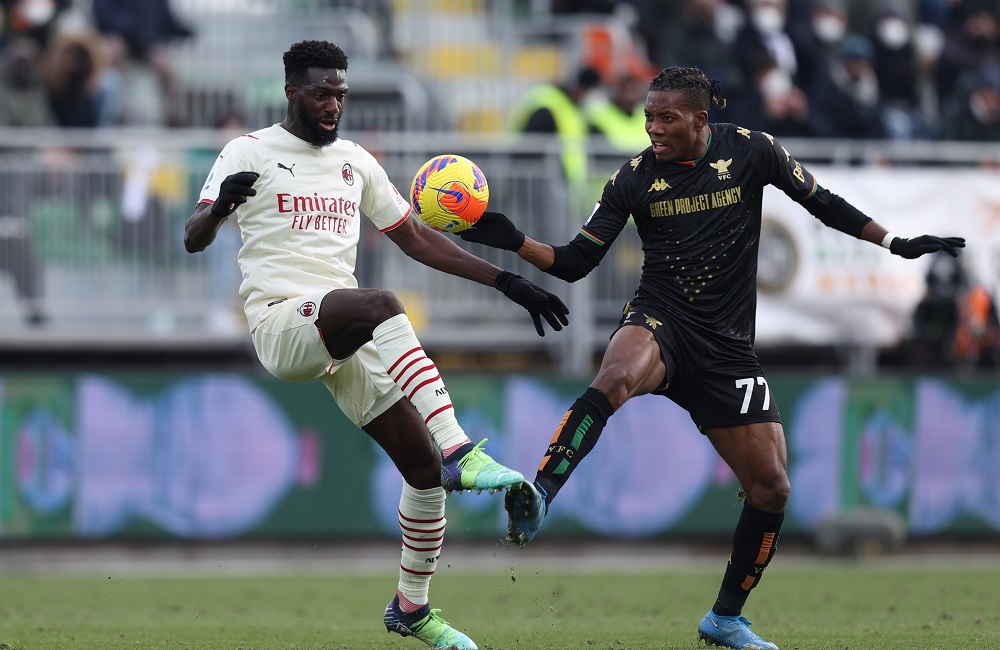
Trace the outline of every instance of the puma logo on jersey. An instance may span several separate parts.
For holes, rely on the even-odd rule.
[[[721,159],[714,163],[708,163],[712,168],[717,170],[719,180],[726,180],[731,178],[731,174],[729,168],[733,161],[731,158],[727,160],[721,160]]]
[[[280,162],[276,165],[279,169],[283,169],[287,171],[294,177],[294,173],[292,168],[296,165],[294,164],[290,167],[286,166]]]
[[[672,188],[663,178],[657,178],[651,185],[647,192],[661,191]]]

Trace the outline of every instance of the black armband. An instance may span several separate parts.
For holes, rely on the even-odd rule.
[[[554,254],[554,262],[545,272],[567,282],[574,282],[583,278],[599,264],[606,252],[606,248],[595,243],[581,235],[577,235],[572,241],[563,246],[553,246]]]
[[[803,206],[826,226],[860,239],[862,230],[872,219],[853,206],[841,197],[830,192],[824,188],[819,188],[813,196],[802,202]]]

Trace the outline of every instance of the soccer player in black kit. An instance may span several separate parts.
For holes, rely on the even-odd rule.
[[[953,256],[966,244],[961,237],[896,237],[840,197],[819,186],[813,176],[771,135],[730,124],[709,122],[709,106],[724,107],[719,86],[695,68],[669,67],[651,81],[645,105],[645,127],[652,145],[627,162],[609,178],[592,214],[571,243],[555,247],[526,238],[504,215],[489,211],[477,225],[461,233],[462,239],[510,250],[543,271],[572,283],[596,268],[631,216],[643,244],[644,260],[639,285],[605,351],[597,377],[571,407],[553,435],[534,480],[510,489],[504,502],[509,517],[507,540],[522,546],[533,538],[557,493],[596,442],[609,417],[631,397],[651,393],[666,396],[685,409],[734,472],[745,496],[733,539],[733,547],[716,601],[698,626],[699,636],[708,643],[734,648],[778,649],[752,631],[741,610],[774,554],[790,489],[785,441],[779,413],[754,350],[757,260],[764,186],[775,185],[829,227],[877,245],[910,260],[942,249]]]

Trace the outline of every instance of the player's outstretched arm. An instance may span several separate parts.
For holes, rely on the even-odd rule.
[[[861,238],[889,249],[892,254],[898,255],[906,259],[915,259],[929,253],[944,251],[953,257],[957,257],[959,250],[965,247],[966,243],[964,238],[958,237],[939,237],[931,235],[925,235],[909,238],[904,238],[892,235],[886,229],[872,220],[863,229]]]
[[[186,250],[190,253],[202,251],[213,242],[223,222],[241,205],[246,202],[248,198],[256,195],[256,190],[252,187],[259,176],[256,172],[243,171],[229,176],[221,182],[218,197],[214,203],[206,201],[198,204],[195,211],[187,221],[185,226],[184,241]]]
[[[552,246],[533,240],[517,229],[504,213],[486,211],[475,225],[461,232],[460,236],[463,240],[481,244],[495,248],[516,252],[521,258],[543,271],[548,271],[554,262],[555,254]]]
[[[502,269],[464,250],[443,234],[424,225],[417,218],[413,217],[403,222],[400,226],[386,233],[393,242],[409,257],[437,270],[497,288],[511,300],[526,309],[531,316],[539,335],[544,336],[542,318],[557,332],[568,323],[568,309],[558,297],[525,279]]]

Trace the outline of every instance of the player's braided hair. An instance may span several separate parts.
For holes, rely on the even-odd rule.
[[[295,85],[301,85],[307,81],[307,69],[312,68],[335,69],[347,70],[348,65],[347,56],[340,47],[327,41],[305,40],[293,44],[283,55],[286,82]]]
[[[691,67],[670,66],[664,69],[651,81],[649,91],[676,91],[684,94],[692,107],[708,111],[711,105],[721,109],[726,107],[726,101],[722,96],[721,84],[716,80],[709,79],[699,68]]]

